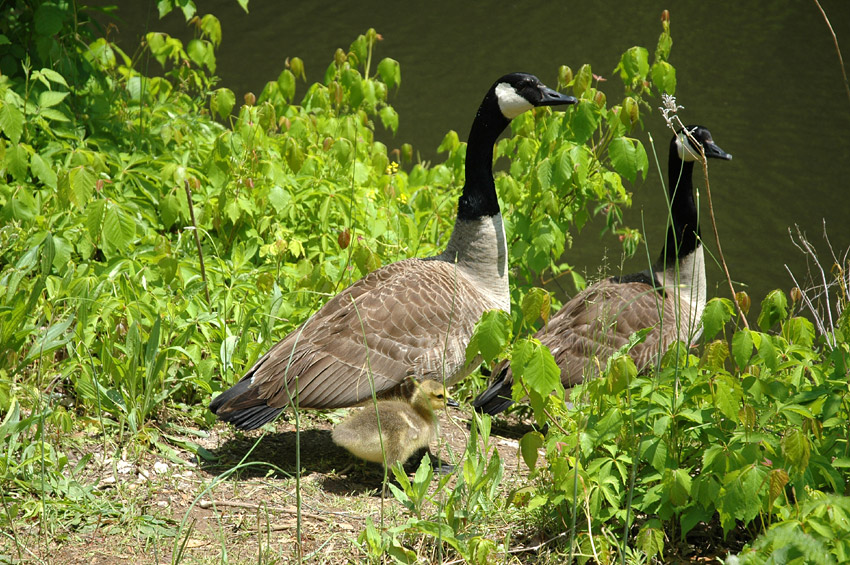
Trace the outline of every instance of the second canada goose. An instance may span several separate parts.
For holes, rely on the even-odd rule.
[[[694,163],[700,159],[700,150],[692,144],[690,137],[702,147],[706,157],[731,160],[732,156],[714,144],[710,131],[703,126],[687,126],[674,135],[670,145],[668,165],[668,186],[671,221],[662,253],[653,268],[638,273],[605,279],[589,287],[567,302],[535,337],[550,349],[561,371],[561,380],[566,389],[582,382],[584,376],[597,373],[614,351],[626,344],[633,333],[644,328],[653,328],[644,341],[629,351],[639,371],[647,368],[660,352],[664,352],[677,340],[688,342],[701,334],[700,321],[706,301],[705,265],[692,179]],[[478,411],[495,415],[511,405],[512,373],[508,364],[504,361],[492,372],[497,376],[491,385],[472,403]]]
[[[387,400],[379,401],[374,405],[368,404],[336,425],[332,433],[333,441],[356,456],[367,461],[391,465],[396,461],[405,462],[420,449],[427,448],[436,437],[439,430],[439,424],[435,412],[448,406],[458,406],[457,402],[446,397],[443,386],[436,381],[426,380],[416,386],[409,401],[401,400]]]
[[[445,250],[439,255],[424,259],[414,258],[393,263],[366,275],[334,297],[298,328],[270,349],[235,385],[212,400],[209,408],[220,418],[244,429],[254,429],[268,422],[289,405],[317,409],[352,406],[371,398],[373,391],[379,397],[406,395],[404,382],[432,380],[451,386],[475,367],[465,365],[465,347],[480,316],[489,309],[510,310],[506,239],[492,172],[493,145],[510,120],[533,107],[575,104],[577,100],[548,88],[532,75],[512,72],[496,81],[485,95],[471,127],[466,153],[465,182],[459,202],[454,230]]]

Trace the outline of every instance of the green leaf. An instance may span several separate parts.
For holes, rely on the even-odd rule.
[[[511,340],[512,332],[510,315],[501,310],[491,310],[484,313],[474,328],[472,336],[466,349],[466,363],[470,363],[480,352],[485,363],[489,363],[501,353],[507,343]]]
[[[0,131],[6,135],[13,144],[17,144],[20,140],[23,130],[24,117],[22,112],[16,107],[9,103],[8,100],[0,105]]]
[[[620,72],[621,77],[625,84],[629,85],[636,81],[644,79],[649,71],[648,52],[646,48],[636,46],[627,50],[622,56],[619,64],[617,68]]]
[[[808,466],[811,453],[811,442],[805,433],[797,428],[792,427],[787,430],[785,435],[782,440],[782,452],[787,461],[800,473],[804,472]]]
[[[670,500],[675,507],[683,506],[689,501],[692,483],[692,479],[686,469],[677,469],[671,472],[669,471],[665,472],[665,479],[664,483]]]
[[[30,165],[32,172],[44,185],[54,190],[57,188],[58,180],[57,176],[51,164],[40,155],[36,153],[32,157]]]
[[[399,117],[396,111],[390,106],[384,106],[379,113],[383,126],[392,131],[394,135],[397,131],[399,123]]]
[[[101,238],[101,233],[106,205],[106,200],[99,199],[91,202],[86,208],[85,224],[90,236],[92,240],[97,241]]]
[[[269,202],[271,203],[278,215],[281,215],[289,209],[292,197],[290,193],[281,186],[275,185],[269,190]]]
[[[628,384],[637,376],[637,368],[632,358],[626,354],[620,354],[612,356],[608,361],[605,377],[606,386],[605,390],[607,394],[612,395],[618,394],[627,388]]]
[[[68,196],[70,201],[80,209],[84,209],[88,203],[94,191],[95,180],[95,176],[91,170],[83,166],[78,166],[69,171],[70,192]]]
[[[664,540],[665,534],[660,522],[656,519],[652,519],[642,526],[637,536],[636,540],[638,548],[645,553],[647,557],[647,561],[653,561],[653,557],[657,555],[662,555],[664,550]]]
[[[28,160],[29,154],[23,144],[17,143],[7,148],[6,152],[5,161],[6,167],[8,171],[18,183],[25,183],[27,179],[28,165]]]
[[[534,431],[526,433],[520,440],[519,444],[522,457],[528,468],[532,470],[535,468],[539,455],[538,449],[542,448],[544,441],[544,437],[540,432]]]
[[[277,78],[277,84],[281,94],[287,102],[291,102],[294,98],[296,87],[296,77],[290,70],[284,69]]]
[[[68,92],[45,91],[39,94],[38,105],[42,108],[47,108],[55,106],[59,104],[68,96]]]
[[[759,356],[764,363],[770,370],[774,372],[778,370],[779,360],[777,352],[769,336],[762,334],[758,347]]]
[[[712,298],[706,305],[703,314],[702,323],[703,321],[703,338],[707,342],[713,339],[730,319],[734,311],[734,306],[730,300],[725,298]]]
[[[665,61],[656,62],[652,67],[651,75],[653,82],[660,92],[672,95],[675,94],[676,84],[676,71],[674,67]]]
[[[560,377],[560,370],[549,350],[534,338],[520,340],[514,348],[510,366],[513,372],[515,381],[514,386],[516,393],[521,389],[520,383],[524,383],[528,387],[530,400],[538,423],[545,421],[545,415],[543,409],[547,397],[554,392],[563,397],[564,392]]]
[[[742,393],[739,382],[726,374],[721,374],[716,377],[714,390],[715,394],[715,405],[729,420],[737,420],[738,413],[742,397]]]
[[[595,111],[595,106],[594,102],[586,100],[580,100],[578,104],[569,113],[569,128],[572,133],[572,141],[579,145],[583,144],[589,140],[598,126],[599,117]]]
[[[532,287],[524,296],[522,301],[521,308],[524,320],[526,324],[531,324],[539,318],[543,318],[544,324],[548,322],[550,313],[551,299],[549,292],[544,289],[537,287]]]
[[[636,180],[638,171],[642,173],[644,178],[648,169],[648,158],[641,142],[635,139],[624,137],[619,137],[612,140],[609,146],[609,156],[613,167],[620,175],[626,178],[632,183]]]
[[[44,2],[36,10],[34,15],[35,29],[38,34],[44,36],[52,36],[57,34],[62,30],[63,18],[65,11],[55,4]]]
[[[762,309],[758,319],[758,325],[763,331],[767,331],[776,323],[786,318],[788,313],[787,306],[787,300],[783,292],[777,289],[770,292],[761,304]]]
[[[391,89],[399,87],[401,83],[401,77],[400,64],[396,60],[389,58],[384,58],[378,65],[378,72],[383,82]]]
[[[753,352],[753,340],[749,330],[743,329],[735,333],[732,340],[732,354],[736,364],[742,372],[748,366]]]
[[[230,115],[235,105],[235,95],[229,88],[220,88],[215,90],[210,100],[211,111],[223,119],[227,119]]]
[[[104,215],[102,237],[103,235],[104,250],[109,256],[113,256],[122,251],[126,248],[135,236],[136,225],[132,218],[116,205],[110,203],[107,207]]]
[[[814,344],[815,332],[812,322],[805,318],[799,317],[793,317],[782,323],[782,336],[790,343],[810,347]]]
[[[640,454],[642,459],[647,462],[656,470],[660,472],[664,471],[666,467],[667,461],[668,448],[666,443],[662,438],[654,437],[645,437],[640,444]]]
[[[160,217],[166,230],[170,229],[180,217],[180,203],[175,194],[170,193],[160,201]]]
[[[73,315],[67,319],[61,322],[50,325],[36,340],[33,344],[24,360],[25,363],[29,363],[44,356],[46,356],[68,343],[74,336],[73,332],[67,332],[74,320]]]

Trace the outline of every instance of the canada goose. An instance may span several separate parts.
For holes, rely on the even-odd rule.
[[[534,75],[515,73],[502,76],[487,92],[473,122],[468,140],[465,168],[466,179],[459,202],[455,227],[445,250],[438,256],[403,260],[374,271],[339,293],[303,324],[270,349],[233,387],[214,398],[209,407],[218,417],[244,429],[254,429],[274,419],[286,406],[320,409],[351,406],[372,398],[372,390],[380,398],[409,394],[404,383],[412,376],[416,381],[435,380],[450,386],[471,371],[475,364],[465,365],[465,347],[482,312],[492,309],[510,310],[506,239],[492,172],[494,142],[513,118],[534,107],[573,104],[578,100],[545,87]]]
[[[425,380],[415,387],[410,400],[387,400],[379,401],[374,405],[368,404],[336,425],[332,433],[333,442],[346,449],[356,456],[364,460],[384,464],[386,454],[386,463],[389,467],[396,461],[406,462],[415,452],[428,446],[435,439],[440,428],[435,411],[450,406],[458,406],[457,402],[446,397],[442,384],[432,380]]]
[[[672,223],[668,228],[665,245],[658,260],[651,270],[603,280],[589,287],[567,302],[535,337],[549,348],[561,370],[561,380],[566,389],[583,381],[583,375],[595,373],[617,349],[626,344],[633,333],[644,328],[653,328],[644,341],[633,348],[630,353],[639,371],[647,368],[660,352],[666,351],[674,341],[695,339],[702,333],[699,325],[706,300],[704,253],[699,236],[698,210],[694,198],[692,178],[694,163],[701,158],[699,149],[693,146],[688,134],[703,148],[706,157],[731,160],[732,156],[718,147],[713,141],[709,130],[701,126],[686,126],[671,139],[668,166],[668,190]],[[493,372],[498,377],[472,404],[478,411],[495,415],[511,405],[512,372],[508,363],[503,361]]]

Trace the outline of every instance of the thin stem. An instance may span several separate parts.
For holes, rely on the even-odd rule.
[[[818,0],[813,0],[818,9],[821,13],[828,27],[834,41],[836,52],[838,57],[846,91],[847,92],[848,100],[850,100],[850,83],[847,76],[843,59],[837,39],[836,35],[828,17],[820,4]]]
[[[710,188],[708,173],[708,165],[704,150],[701,144],[695,142],[695,140],[690,140],[694,147],[699,147],[700,151],[708,203],[711,223],[715,238],[715,242],[717,246],[719,259],[725,275],[731,294],[732,300],[746,329],[750,329],[746,316],[741,307],[736,297],[736,294],[729,270],[723,254],[722,248],[716,223]],[[689,138],[691,133],[686,132]]]
[[[205,293],[207,302],[211,307],[211,302],[208,283],[206,273],[204,259],[196,222],[193,205],[192,195],[188,179],[184,181],[184,185],[187,197],[188,206],[193,229],[194,236],[199,257],[201,274],[204,285]]]

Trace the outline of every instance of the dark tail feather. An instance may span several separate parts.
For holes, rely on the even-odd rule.
[[[482,393],[473,401],[473,407],[479,412],[491,415],[497,414],[505,410],[514,403],[511,397],[512,381],[512,375],[507,368],[500,373],[497,371],[498,376],[494,382]]]
[[[273,420],[284,409],[267,406],[266,400],[257,397],[257,388],[250,388],[250,378],[244,378],[232,387],[213,399],[209,406],[210,410],[221,420],[232,423],[235,427],[246,430],[256,429]]]

